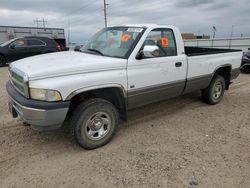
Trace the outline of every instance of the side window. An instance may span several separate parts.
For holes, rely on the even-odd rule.
[[[159,56],[160,57],[175,56],[177,55],[177,51],[175,39],[173,32],[171,29],[154,29],[156,30],[152,30],[148,35],[143,45],[143,46],[148,45],[154,45],[158,46],[160,51]]]
[[[26,47],[27,45],[27,41],[23,38],[21,38],[16,40],[11,44],[14,44],[16,48],[17,47]]]
[[[174,35],[172,30],[166,30],[164,31],[163,32],[163,38],[166,38],[168,41],[168,46],[165,48],[164,49],[166,52],[168,56],[176,56],[177,54],[177,49]]]
[[[27,42],[28,46],[44,46],[45,44],[45,43],[39,40],[35,39],[28,39]]]

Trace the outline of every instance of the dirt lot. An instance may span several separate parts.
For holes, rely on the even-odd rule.
[[[74,139],[66,129],[54,132],[41,133],[34,131],[29,127],[23,126],[20,120],[13,120],[7,112],[7,97],[5,89],[5,83],[7,79],[7,68],[0,68],[0,180],[0,187],[120,187],[198,187],[225,188],[250,187],[250,75],[241,75],[226,94],[224,100],[219,105],[211,106],[202,103],[198,94],[190,94],[176,99],[155,104],[130,112],[129,122],[121,122],[121,126],[115,138],[107,145],[99,149],[88,151],[81,148],[75,143]]]

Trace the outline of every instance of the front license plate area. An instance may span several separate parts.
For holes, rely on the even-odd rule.
[[[15,109],[11,103],[8,104],[9,108],[9,111],[12,115],[13,119],[14,118],[18,117],[18,115]]]

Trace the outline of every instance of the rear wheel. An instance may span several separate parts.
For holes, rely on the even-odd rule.
[[[6,64],[6,60],[4,56],[0,55],[0,67],[7,65]]]
[[[94,149],[102,146],[106,144],[111,140],[115,133],[117,129],[119,116],[117,110],[114,105],[107,101],[102,99],[90,99],[84,102],[79,105],[73,114],[72,118],[71,123],[74,129],[74,135],[77,141],[83,148],[88,149]]]
[[[219,103],[222,99],[225,91],[225,81],[224,77],[218,75],[214,77],[210,84],[206,89],[202,90],[202,97],[203,101],[209,104],[213,104],[212,105]]]

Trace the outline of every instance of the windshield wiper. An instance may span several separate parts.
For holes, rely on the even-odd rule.
[[[89,48],[89,49],[86,50],[91,51],[92,51],[97,53],[103,56],[104,56],[104,54],[98,50]]]

